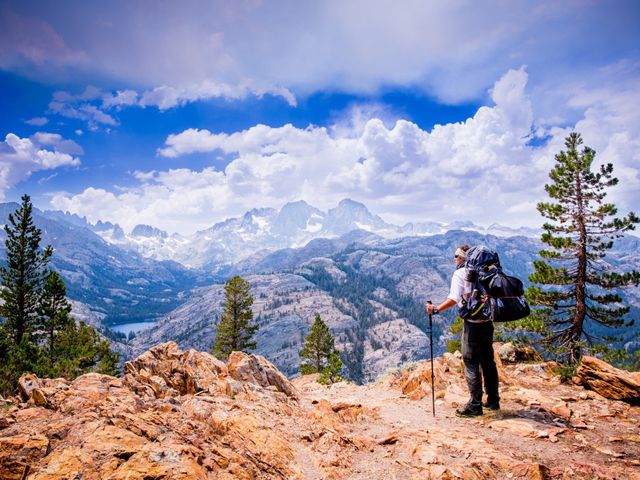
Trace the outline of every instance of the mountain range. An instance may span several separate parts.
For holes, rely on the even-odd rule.
[[[250,210],[240,217],[231,218],[188,236],[168,233],[148,225],[137,225],[127,234],[119,225],[101,222],[92,225],[76,216],[74,220],[78,223],[83,223],[109,243],[139,254],[144,257],[159,260],[172,260],[191,268],[203,268],[215,271],[218,265],[236,263],[247,258],[280,249],[301,247],[315,239],[335,239],[355,230],[367,232],[383,238],[397,238],[407,236],[427,236],[444,233],[450,230],[469,230],[501,236],[521,235],[539,238],[539,230],[525,227],[516,229],[495,224],[485,228],[468,221],[461,221],[445,224],[435,222],[409,223],[399,226],[388,223],[368,210],[364,204],[345,198],[336,207],[324,212],[302,201],[287,203],[279,210],[271,208],[262,208]]]
[[[529,230],[516,231],[527,235],[504,236],[508,229],[492,226],[493,235],[469,222],[446,225],[429,222],[399,227],[388,224],[358,203],[347,199],[325,213],[303,202],[288,203],[279,210],[256,209],[188,237],[168,234],[149,225],[138,225],[128,234],[117,225],[106,222],[88,223],[85,219],[66,213],[34,210],[34,221],[43,231],[43,243],[54,246],[53,267],[63,275],[76,317],[87,321],[115,340],[112,344],[125,358],[131,358],[159,342],[173,340],[183,348],[210,349],[222,308],[224,281],[236,273],[248,279],[255,299],[254,314],[259,327],[257,353],[264,355],[289,377],[297,374],[300,348],[316,314],[320,314],[334,334],[346,368],[347,377],[359,383],[371,381],[387,369],[428,356],[428,326],[423,307],[425,300],[441,301],[446,295],[453,266],[452,253],[458,244],[484,244],[499,251],[505,269],[526,281],[542,245]],[[606,258],[610,265],[624,270],[640,269],[640,239],[630,236],[620,239]],[[443,353],[452,314],[434,317],[434,352]],[[136,338],[128,340],[110,329],[117,325],[153,321],[154,327],[137,332]],[[640,293],[637,287],[624,290],[625,302],[633,308],[628,318],[635,318],[640,310]],[[623,328],[621,345],[638,349],[638,325]],[[0,214],[5,218],[18,204],[0,204]],[[596,334],[609,333],[590,324]],[[4,257],[2,241],[0,255]]]

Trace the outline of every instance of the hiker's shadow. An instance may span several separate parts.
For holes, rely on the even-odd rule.
[[[539,406],[530,406],[525,408],[507,409],[503,409],[496,411],[488,411],[484,416],[493,420],[525,419],[532,420],[540,424],[561,427],[566,427],[570,426],[570,422],[567,420],[559,417]]]

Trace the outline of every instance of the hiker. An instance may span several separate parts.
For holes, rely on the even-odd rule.
[[[466,378],[471,398],[465,407],[456,410],[456,414],[462,416],[478,416],[483,414],[482,391],[483,377],[488,399],[485,406],[493,410],[499,410],[498,373],[494,358],[493,345],[493,321],[472,322],[464,319],[462,338],[462,352]],[[472,292],[472,284],[469,280],[465,265],[469,245],[462,245],[457,248],[454,255],[456,270],[453,275],[449,295],[437,308],[431,304],[424,305],[428,314],[436,314],[457,305],[461,307],[464,301]]]

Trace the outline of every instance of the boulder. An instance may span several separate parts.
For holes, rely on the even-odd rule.
[[[562,401],[555,404],[550,408],[550,412],[559,417],[566,420],[570,419],[572,415],[572,411],[564,401]]]
[[[23,401],[28,402],[33,405],[44,407],[50,407],[50,399],[58,392],[68,390],[70,382],[62,378],[52,379],[39,379],[36,375],[29,373],[25,373],[20,378],[18,382],[18,389],[20,397]]]
[[[431,394],[432,386],[432,371],[430,361],[422,361],[417,368],[411,371],[401,379],[401,392],[413,400],[419,400]],[[445,374],[446,368],[441,357],[434,360],[434,367],[433,374],[435,381],[435,388],[440,389],[446,387]]]
[[[588,356],[584,356],[577,370],[576,374],[581,380],[583,385],[595,391],[604,397],[615,400],[621,400],[634,405],[640,405],[640,381],[628,372],[618,369],[597,358]]]
[[[292,398],[298,398],[298,393],[294,386],[287,379],[276,367],[263,356],[252,354],[246,354],[242,352],[232,352],[228,360],[227,367],[229,375],[236,380],[254,384],[265,388],[272,387]]]
[[[21,375],[20,379],[18,381],[18,389],[21,399],[26,402],[30,399],[33,390],[37,388],[42,388],[43,384],[41,380],[35,375],[30,373],[26,373]]]
[[[174,395],[171,390],[180,394],[193,394],[207,390],[211,387],[215,390],[224,392],[226,388],[223,378],[227,376],[227,368],[224,363],[207,353],[196,351],[192,349],[182,352],[175,342],[167,342],[155,346],[132,361],[125,363],[125,383],[138,392],[145,392],[157,398]]]
[[[32,392],[32,398],[36,406],[39,406],[44,407],[48,406],[48,402],[46,394],[43,390],[39,388],[35,388]]]
[[[501,360],[506,363],[533,362],[539,362],[544,361],[542,357],[533,347],[525,345],[515,345],[509,342],[502,344],[495,344],[496,348]]]

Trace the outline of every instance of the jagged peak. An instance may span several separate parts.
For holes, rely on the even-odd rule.
[[[351,199],[349,198],[344,198],[338,203],[337,208],[345,209],[349,209],[366,210],[368,213],[369,211],[365,204],[362,203]]]
[[[143,224],[138,224],[132,229],[131,234],[133,236],[150,238],[148,237],[168,238],[168,233],[155,227],[149,225]]]

